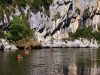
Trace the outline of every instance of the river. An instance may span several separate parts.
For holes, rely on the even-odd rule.
[[[55,48],[51,49],[45,49],[35,50],[31,50],[29,55],[24,55],[24,51],[23,50],[17,51],[10,51],[0,52],[0,75],[100,75],[100,49],[96,49],[82,48]],[[22,62],[18,62],[17,59],[17,55],[20,54],[24,57],[23,58]]]

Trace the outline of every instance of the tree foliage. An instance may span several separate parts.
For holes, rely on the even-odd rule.
[[[93,37],[92,28],[93,27],[84,27],[82,28],[78,28],[76,32],[77,33],[70,33],[70,37],[75,38],[73,39],[78,38],[92,38]]]
[[[4,15],[5,13],[8,17],[9,15],[10,14],[15,11],[15,7],[18,6],[18,8],[22,13],[22,8],[25,8],[28,4],[30,7],[30,9],[33,9],[37,11],[41,10],[42,12],[42,7],[44,7],[45,11],[45,12],[48,16],[49,12],[48,13],[49,9],[49,6],[52,2],[52,0],[0,0],[0,20],[3,20],[4,19]]]
[[[99,43],[100,41],[100,32],[92,32],[92,27],[90,26],[88,27],[78,28],[76,32],[77,33],[69,33],[70,39],[75,40],[73,39],[84,38],[90,39],[95,38]]]
[[[42,6],[47,10],[49,9],[49,6],[52,2],[52,0],[33,0],[32,3],[33,8],[36,7],[34,8],[41,9],[41,5]]]
[[[87,17],[88,19],[91,13],[89,11],[89,7],[85,9],[82,16],[83,18],[83,20],[87,20]]]
[[[32,31],[28,26],[26,22],[25,24],[25,21],[24,21],[18,17],[14,17],[14,18],[10,25],[6,34],[7,38],[7,39],[15,41],[25,38],[30,37],[28,38],[32,37],[33,32]]]
[[[4,38],[4,33],[0,28],[0,38]]]

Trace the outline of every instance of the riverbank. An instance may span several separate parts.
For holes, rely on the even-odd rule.
[[[34,49],[49,48],[100,48],[100,43],[99,45],[95,39],[92,39],[88,40],[90,39],[80,38],[80,39],[76,39],[72,41],[73,40],[53,40],[52,42],[49,40],[44,40],[39,42],[37,41],[33,41],[32,39],[27,41],[26,40],[22,40],[18,41],[16,45],[12,44],[11,45],[8,41],[7,43],[7,40],[3,39],[0,39],[1,43],[0,41],[0,48],[2,44],[3,46],[4,44],[4,50],[13,50],[24,49],[28,49],[26,48],[30,49]]]
[[[42,44],[36,40],[30,39],[25,39],[17,41],[17,45],[16,43],[17,48],[22,49],[41,49],[42,48]]]
[[[2,45],[4,47],[1,49],[6,50],[17,50],[18,49],[15,44],[10,44],[7,40],[3,39],[0,39],[0,49]]]
[[[89,40],[84,38],[79,38],[81,39],[76,39],[72,41],[71,39],[70,41],[68,40],[64,41],[60,40],[54,40],[51,42],[47,40],[43,41],[42,40],[42,44],[43,48],[53,47],[54,48],[61,48],[65,47],[70,48],[99,48],[100,47],[100,43],[99,45],[95,39],[93,39]]]
[[[42,48],[42,44],[40,42],[36,41],[35,41],[32,39],[25,39],[17,41],[16,44],[9,43],[6,39],[0,39],[0,49],[1,51],[1,46],[3,46],[3,50],[14,50],[23,49],[21,50],[27,49],[31,49],[29,50],[34,49],[41,49]]]

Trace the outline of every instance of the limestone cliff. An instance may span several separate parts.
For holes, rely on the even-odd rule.
[[[55,39],[60,39],[67,38],[68,36],[68,32],[74,32],[72,33],[76,32],[77,28],[80,27],[87,26],[91,26],[93,27],[93,31],[98,31],[98,27],[100,23],[99,19],[100,17],[100,1],[98,0],[53,0],[53,3],[49,6],[49,10],[50,16],[48,17],[45,13],[44,15],[45,10],[44,12],[39,12],[35,14],[33,12],[32,15],[29,21],[30,21],[31,28],[35,28],[37,32],[38,35],[36,36],[40,39],[38,40],[43,40],[44,37],[49,39],[50,41],[51,37],[51,36]]]
[[[50,3],[48,11],[49,15],[46,14],[46,10],[43,6],[39,7],[43,10],[36,11],[36,9],[31,9],[29,3],[28,5],[27,3],[25,8],[20,8],[20,10],[16,4],[16,6],[14,10],[15,10],[15,12],[8,15],[10,16],[8,18],[7,13],[6,14],[4,10],[4,20],[1,20],[0,23],[0,28],[1,26],[3,30],[4,29],[8,26],[10,22],[13,18],[12,16],[14,15],[22,17],[21,16],[22,12],[26,15],[24,16],[28,15],[28,20],[30,27],[36,31],[36,35],[39,41],[47,40],[58,39],[68,38],[69,36],[68,37],[68,32],[72,32],[75,33],[77,29],[77,28],[85,26],[91,26],[93,27],[93,31],[98,31],[98,27],[100,24],[100,0],[53,0],[51,4]]]

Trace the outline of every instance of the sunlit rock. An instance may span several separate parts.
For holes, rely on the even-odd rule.
[[[77,29],[79,26],[80,15],[79,17],[78,15],[74,21],[73,20],[70,26],[72,32],[75,33]]]
[[[20,16],[21,12],[19,10],[17,6],[16,6],[15,10],[15,14],[13,15],[17,16]]]
[[[4,39],[0,39],[3,45],[4,45],[4,49],[5,51],[8,50],[17,50],[18,49],[14,44],[10,44]]]

